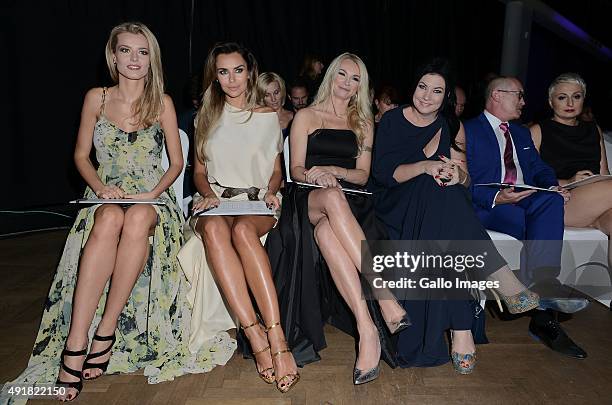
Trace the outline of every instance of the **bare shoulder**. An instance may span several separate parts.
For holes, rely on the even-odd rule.
[[[318,115],[317,111],[311,107],[308,107],[298,110],[294,117],[294,120],[301,123],[308,124],[318,123],[322,121],[321,117]]]
[[[103,99],[103,94],[104,92],[102,87],[98,87],[94,88],[90,88],[85,95],[83,105],[83,110],[88,111],[98,111],[102,105]],[[108,89],[107,92],[108,95]]]
[[[530,125],[529,124],[528,128],[532,134],[535,133],[541,133],[541,128],[539,124],[538,123],[534,123]]]
[[[261,106],[257,105],[252,111],[258,113],[269,113],[274,112],[276,111],[271,108],[266,106]]]
[[[172,105],[173,107],[173,101],[170,95],[166,93],[163,96],[163,97],[162,101],[164,105]]]

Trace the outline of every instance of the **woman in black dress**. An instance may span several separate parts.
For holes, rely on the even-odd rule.
[[[565,73],[556,78],[549,87],[549,103],[553,111],[553,117],[531,127],[532,138],[544,161],[554,169],[561,186],[599,174],[610,174],[607,161],[605,146],[601,130],[594,122],[579,121],[579,117],[583,110],[586,93],[586,85],[582,77],[574,73]],[[565,206],[564,225],[574,227],[595,227],[610,236],[612,232],[612,181],[603,181],[578,187],[571,190],[571,198]],[[612,245],[609,241],[608,256],[609,263],[612,267]]]
[[[470,275],[481,280],[490,279],[499,281],[501,294],[511,313],[525,312],[538,306],[538,297],[526,289],[512,274],[501,257],[494,248],[486,232],[473,211],[467,189],[469,182],[463,149],[465,141],[463,127],[454,114],[454,86],[450,80],[446,61],[437,59],[422,68],[417,76],[411,104],[387,112],[381,121],[377,132],[372,173],[372,188],[374,192],[377,217],[386,225],[390,240],[453,241],[470,241],[460,248],[475,253],[484,246],[489,253],[483,273]],[[475,348],[472,333],[477,306],[467,296],[460,300],[443,300],[432,292],[425,300],[412,299],[403,301],[405,310],[410,314],[412,324],[398,336],[398,362],[402,367],[417,366],[423,367],[440,365],[452,358],[455,369],[462,374],[471,373],[475,364]],[[452,332],[452,353],[449,357],[444,334],[449,328]]]
[[[381,356],[394,368],[394,349],[389,335],[407,326],[406,313],[395,300],[377,301],[363,300],[364,289],[368,289],[361,276],[361,240],[385,238],[384,229],[377,225],[370,197],[345,194],[341,187],[363,188],[369,178],[372,138],[372,115],[369,107],[367,70],[361,59],[354,55],[346,53],[339,56],[330,64],[314,102],[311,106],[298,112],[293,122],[290,136],[291,156],[291,176],[293,181],[313,184],[321,187],[306,187],[290,183],[285,198],[278,226],[268,237],[267,246],[273,268],[281,311],[282,322],[297,362],[302,365],[319,359],[318,351],[326,347],[323,326],[327,322],[359,338],[359,352],[354,371],[354,384],[361,384],[375,379],[379,372],[378,364]]]

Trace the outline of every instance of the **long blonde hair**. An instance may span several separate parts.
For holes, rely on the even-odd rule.
[[[332,91],[335,78],[339,71],[341,63],[348,58],[359,66],[360,76],[359,86],[357,92],[349,101],[347,109],[347,123],[349,128],[355,132],[360,149],[360,151],[363,147],[367,132],[373,125],[373,116],[369,99],[369,78],[366,66],[358,56],[351,53],[343,53],[333,60],[326,71],[318,91],[314,100],[311,106],[323,105],[331,101]]]
[[[148,42],[150,63],[149,69],[146,77],[144,90],[140,97],[132,104],[132,116],[137,119],[136,125],[141,126],[148,126],[158,119],[162,111],[163,105],[164,87],[163,74],[160,48],[156,38],[146,25],[139,22],[127,22],[117,25],[112,29],[106,45],[105,53],[107,65],[112,79],[114,83],[118,83],[119,79],[118,71],[113,59],[116,49],[119,34],[125,33],[140,34],[144,36]]]
[[[205,63],[203,75],[203,86],[204,92],[202,102],[197,114],[196,119],[195,137],[196,155],[197,159],[203,164],[208,158],[205,152],[206,144],[211,133],[217,125],[223,111],[225,100],[225,95],[217,78],[216,60],[218,55],[236,53],[240,54],[247,64],[248,78],[246,92],[246,105],[243,110],[252,110],[256,105],[256,95],[254,90],[258,74],[258,65],[256,60],[252,53],[242,45],[233,42],[217,43],[211,50],[208,55]]]

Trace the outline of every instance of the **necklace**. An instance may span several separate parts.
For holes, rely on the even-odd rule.
[[[339,118],[346,118],[346,113],[343,115],[339,115],[336,111],[335,106],[333,100],[331,100],[331,102],[333,110],[335,116]]]

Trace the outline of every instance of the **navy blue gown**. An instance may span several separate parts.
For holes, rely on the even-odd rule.
[[[468,191],[464,186],[458,185],[440,187],[429,174],[423,174],[399,184],[392,176],[397,166],[425,160],[438,160],[438,155],[450,156],[450,135],[446,120],[440,117],[426,127],[415,126],[404,117],[402,108],[397,108],[386,113],[381,121],[376,135],[370,187],[374,193],[375,209],[377,216],[386,226],[390,240],[424,240],[428,241],[451,240],[479,240],[492,242],[473,211]],[[447,330],[473,330],[475,343],[487,343],[484,333],[484,313],[474,299],[452,300],[402,300],[413,325],[399,334],[397,345],[398,364],[403,367],[423,367],[436,366],[448,362],[450,358],[445,336]],[[497,270],[506,264],[493,247],[487,261],[487,268],[481,278]],[[429,159],[425,156],[423,149],[441,128],[441,134],[438,149]]]

